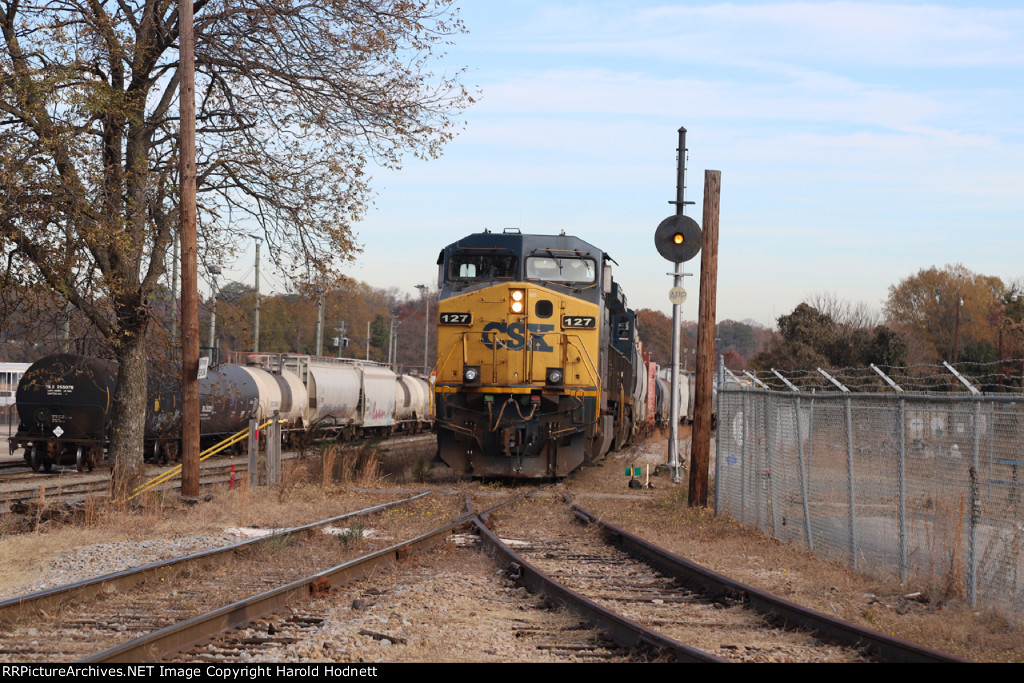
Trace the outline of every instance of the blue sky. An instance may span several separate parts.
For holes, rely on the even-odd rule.
[[[654,251],[653,230],[674,208],[677,129],[688,129],[688,213],[700,223],[704,169],[722,171],[717,319],[751,319],[768,326],[811,294],[826,292],[880,309],[889,286],[925,267],[958,262],[977,272],[1012,280],[1021,277],[1024,243],[1024,10],[1009,2],[812,2],[586,2],[514,0],[465,0],[460,14],[469,30],[449,51],[449,64],[470,67],[466,82],[479,88],[481,98],[465,115],[466,126],[438,160],[407,163],[400,172],[375,172],[376,206],[356,228],[365,252],[346,273],[377,287],[395,286],[416,296],[415,284],[436,282],[436,255],[443,245],[484,228],[574,234],[610,253],[631,306],[672,312],[667,296],[672,266]],[[686,263],[688,299],[683,318],[696,319],[699,258]]]

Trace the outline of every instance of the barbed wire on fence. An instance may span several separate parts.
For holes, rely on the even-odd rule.
[[[894,384],[903,392],[918,393],[966,391],[960,375],[981,393],[1005,393],[1024,394],[1024,359],[1017,358],[984,363],[963,362],[952,365],[922,364],[903,366],[880,365],[867,367],[823,368],[826,373],[852,392],[878,392],[891,393],[895,391]],[[819,368],[794,370],[764,369],[730,373],[741,383],[761,383],[770,390],[791,391],[795,388],[800,391],[837,391],[837,387]]]

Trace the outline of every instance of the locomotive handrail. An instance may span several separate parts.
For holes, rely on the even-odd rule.
[[[586,359],[585,366],[591,374],[591,379],[597,388],[598,395],[600,396],[602,389],[602,383],[599,371],[590,356],[582,339],[577,335],[572,335],[565,333],[560,333],[566,338],[566,351],[570,345],[582,354],[580,356]],[[579,346],[570,342],[570,338],[574,338],[579,342]],[[564,366],[568,364],[568,359],[566,355],[564,362]]]
[[[178,464],[162,474],[135,488],[125,501],[131,500],[180,474],[182,470],[182,464]],[[250,432],[248,427],[201,452],[199,458],[200,462],[221,452],[227,448],[247,438]],[[257,431],[272,425],[275,420],[271,419],[257,426]],[[278,420],[283,424],[287,420]]]

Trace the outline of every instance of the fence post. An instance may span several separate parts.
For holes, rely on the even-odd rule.
[[[857,570],[857,551],[858,547],[856,529],[855,498],[854,457],[852,422],[852,400],[850,394],[845,394],[845,410],[847,437],[848,483],[849,513],[849,519],[850,529],[849,536],[851,563],[852,569]]]
[[[259,484],[258,459],[258,449],[257,428],[259,423],[256,418],[251,418],[249,424],[249,443],[247,463],[248,461],[249,485],[253,490]]]
[[[749,455],[748,445],[750,430],[748,426],[752,418],[749,397],[747,390],[743,388],[742,399],[742,409],[744,416],[742,431],[741,458],[739,477],[740,488],[739,495],[739,517],[745,521],[746,509],[746,502],[745,481],[747,462]]]
[[[267,484],[271,485],[280,483],[281,471],[281,428],[279,411],[275,410],[273,414],[273,421],[268,435],[267,458]]]
[[[813,537],[811,529],[808,494],[809,489],[808,480],[811,475],[809,470],[805,473],[804,453],[802,437],[800,426],[800,400],[798,395],[794,395],[794,400],[796,431],[798,450],[798,469],[803,511],[805,531],[805,536],[808,549],[813,551]]]
[[[980,507],[979,484],[980,460],[980,438],[979,421],[981,405],[981,398],[975,395],[972,399],[973,404],[972,445],[972,464],[970,472],[970,479],[971,483],[970,496],[969,546],[968,553],[968,602],[972,608],[976,607],[978,578],[977,573],[977,529],[980,523],[981,512]]]
[[[723,394],[725,387],[725,376],[724,355],[720,354],[718,369],[718,384],[716,412],[718,419],[718,424],[715,442],[715,473],[714,508],[716,515],[719,510],[720,492],[722,481],[720,477],[721,469],[721,444],[723,437],[728,438],[732,435],[726,430],[731,427],[731,421],[726,421],[722,410]],[[730,423],[727,427],[723,428],[723,424]]]
[[[762,528],[762,519],[768,517],[763,508],[763,503],[761,493],[762,485],[761,475],[763,470],[767,469],[770,476],[771,460],[771,455],[774,451],[776,444],[770,441],[772,416],[774,418],[774,404],[766,390],[764,396],[764,411],[762,417],[764,424],[764,431],[765,435],[764,444],[765,451],[762,457],[758,458],[758,462],[751,472],[753,479],[755,491],[755,505],[757,525],[758,530]]]
[[[897,401],[897,433],[898,455],[897,469],[898,479],[898,526],[900,582],[907,582],[909,570],[908,562],[906,506],[906,472],[905,423],[905,399],[901,394]]]
[[[816,389],[812,387],[812,391],[809,406],[808,433],[807,467],[809,472],[813,465],[813,438],[814,408]]]

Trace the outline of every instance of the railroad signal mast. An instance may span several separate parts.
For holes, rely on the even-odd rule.
[[[668,202],[676,206],[676,213],[661,222],[655,231],[655,245],[660,255],[675,264],[674,273],[669,273],[673,278],[673,286],[668,295],[673,306],[672,324],[672,350],[670,406],[670,433],[668,451],[668,465],[671,470],[672,481],[677,484],[680,480],[680,463],[678,443],[679,407],[680,311],[680,307],[687,297],[681,281],[686,274],[682,270],[682,263],[693,258],[701,249],[701,229],[694,220],[684,215],[685,205],[694,203],[685,201],[686,129],[682,126],[679,130],[679,145],[677,151],[677,191],[676,200]]]

